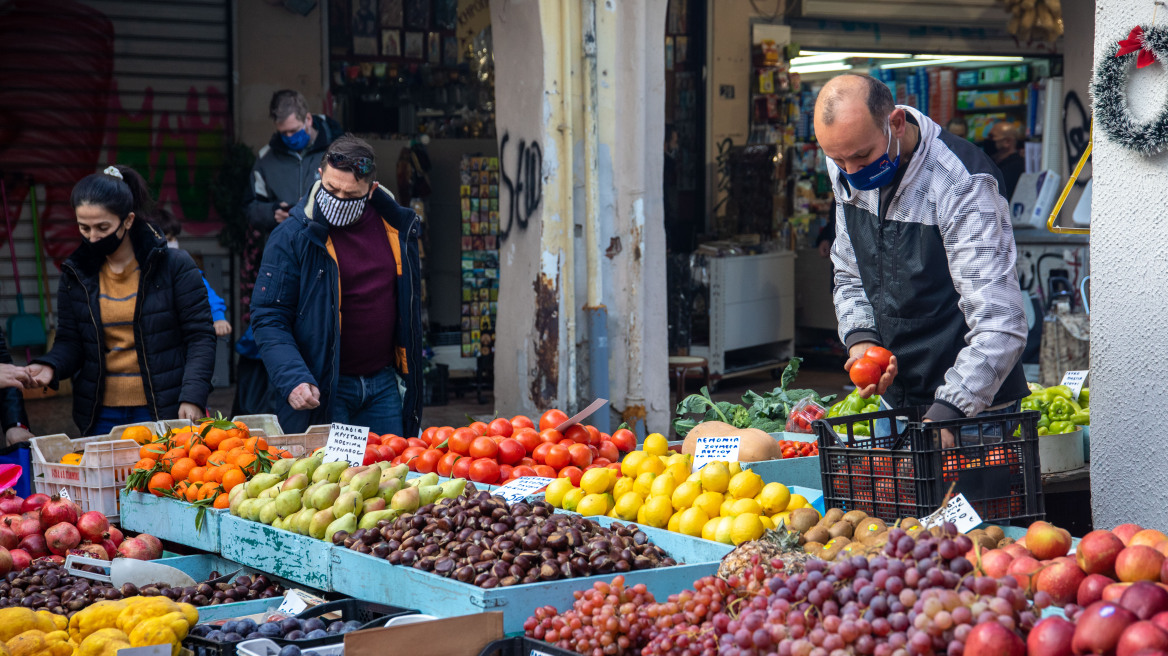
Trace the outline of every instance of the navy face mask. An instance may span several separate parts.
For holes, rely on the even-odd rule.
[[[848,173],[841,170],[845,178],[854,189],[861,190],[871,190],[886,186],[892,182],[899,164],[900,156],[900,148],[898,140],[898,154],[894,160],[890,158],[887,151],[881,157],[854,173]],[[891,144],[891,130],[889,124],[889,149]]]
[[[309,135],[305,127],[302,129],[290,136],[281,134],[281,138],[286,145],[293,151],[300,151],[309,145]]]

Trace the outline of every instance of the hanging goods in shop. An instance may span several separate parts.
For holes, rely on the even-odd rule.
[[[1135,57],[1137,69],[1146,67],[1158,60],[1162,66],[1168,64],[1168,27],[1157,27],[1153,24],[1149,26],[1135,26],[1128,35],[1111,46],[1097,64],[1095,78],[1092,84],[1095,116],[1104,132],[1122,146],[1148,156],[1164,151],[1168,146],[1168,104],[1149,122],[1139,123],[1132,116],[1126,95],[1128,62]]]
[[[1053,42],[1062,36],[1064,27],[1062,17],[1061,0],[999,0],[1011,14],[1006,30],[1022,42],[1042,41]]]

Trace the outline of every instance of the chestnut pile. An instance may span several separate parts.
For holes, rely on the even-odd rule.
[[[204,606],[280,596],[284,594],[283,588],[263,574],[237,577],[234,582],[211,584],[205,582],[186,588],[172,588],[156,583],[140,587],[128,582],[118,589],[109,584],[73,575],[63,565],[47,560],[39,560],[23,570],[9,573],[0,580],[0,608],[20,606],[34,610],[47,610],[56,614],[69,616],[98,601],[119,599],[136,596],[164,596],[175,601]],[[213,572],[208,580],[218,578],[220,574]]]
[[[334,543],[379,558],[485,588],[625,572],[677,565],[661,548],[649,542],[648,536],[635,526],[615,523],[609,529],[578,515],[554,514],[552,505],[541,500],[511,504],[485,491],[453,499],[445,499],[401,516],[392,522],[382,521],[373,529],[359,529],[351,535],[341,531],[334,536]]]

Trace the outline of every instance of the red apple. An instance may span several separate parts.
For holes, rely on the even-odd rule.
[[[1137,533],[1143,530],[1141,526],[1129,523],[1127,524],[1122,524],[1112,529],[1112,532],[1121,539],[1125,546],[1128,546],[1132,537]]]
[[[1049,593],[1057,606],[1062,606],[1076,601],[1079,587],[1086,577],[1082,570],[1075,563],[1064,561],[1048,565],[1040,570],[1035,578],[1035,590]]]
[[[996,621],[989,621],[977,625],[970,631],[965,644],[964,653],[973,656],[988,655],[999,656],[1026,656],[1026,645],[1019,636]]]
[[[1072,645],[1076,654],[1106,654],[1113,653],[1125,629],[1138,620],[1134,613],[1114,604],[1100,601],[1085,609],[1077,621]]]
[[[1114,577],[1115,560],[1125,546],[1122,540],[1111,532],[1100,530],[1095,530],[1084,536],[1079,543],[1076,552],[1076,561],[1081,569],[1088,574],[1101,574],[1107,576]]]
[[[1031,631],[1027,639],[1027,656],[1073,656],[1072,643],[1075,629],[1075,625],[1062,617],[1053,616],[1040,620]]]
[[[1003,550],[999,549],[994,549],[984,552],[981,556],[980,570],[988,577],[997,579],[1007,575],[1008,568],[1014,559],[1010,554]]]
[[[1168,611],[1168,591],[1158,585],[1144,581],[1140,581],[1132,584],[1122,595],[1119,602],[1121,606],[1135,613],[1140,620],[1148,620],[1159,613]]]
[[[1017,580],[1019,587],[1029,594],[1032,591],[1034,574],[1041,568],[1041,564],[1033,558],[1029,557],[1023,557],[1014,559],[1010,564],[1007,571],[1008,575],[1012,576]]]
[[[1128,546],[1141,545],[1155,547],[1161,542],[1168,540],[1168,536],[1158,530],[1152,529],[1144,529],[1133,535],[1129,542]]]
[[[1138,621],[1128,626],[1122,633],[1116,648],[1116,656],[1132,656],[1142,649],[1168,650],[1168,633],[1166,633],[1155,624],[1149,621]]]
[[[1123,594],[1133,583],[1113,583],[1104,588],[1102,600],[1111,603],[1119,604],[1118,603]]]
[[[1147,581],[1159,581],[1161,577],[1161,571],[1165,558],[1161,553],[1151,547],[1140,545],[1133,545],[1125,548],[1120,552],[1116,560],[1116,572],[1119,580],[1124,582]]]
[[[1152,617],[1150,621],[1154,623],[1162,629],[1168,632],[1168,612],[1162,612]]]
[[[1010,555],[1015,559],[1023,557],[1034,557],[1025,546],[1015,542],[1002,547],[1001,549]]]
[[[1104,590],[1115,582],[1106,576],[1099,574],[1089,574],[1083,580],[1078,587],[1076,604],[1084,608],[1103,598]]]
[[[1071,541],[1068,533],[1044,521],[1036,521],[1028,528],[1025,539],[1027,547],[1037,560],[1047,560],[1067,555],[1070,549]]]

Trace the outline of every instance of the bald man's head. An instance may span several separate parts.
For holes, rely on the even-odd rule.
[[[883,130],[888,116],[896,107],[890,90],[884,83],[871,76],[849,73],[840,75],[830,80],[823,88],[818,96],[815,109],[815,122],[827,126],[833,125],[838,116],[863,109],[867,111],[876,126]]]
[[[1018,151],[1022,135],[1017,125],[1013,122],[999,121],[992,126],[989,137],[994,143],[994,149],[993,160],[1000,161]]]
[[[891,92],[884,83],[870,76],[855,74],[844,74],[831,79],[819,93],[816,103],[814,119],[815,137],[827,157],[846,173],[854,173],[883,156],[894,144],[899,154],[899,141],[905,133],[906,118],[904,111],[895,106]]]

